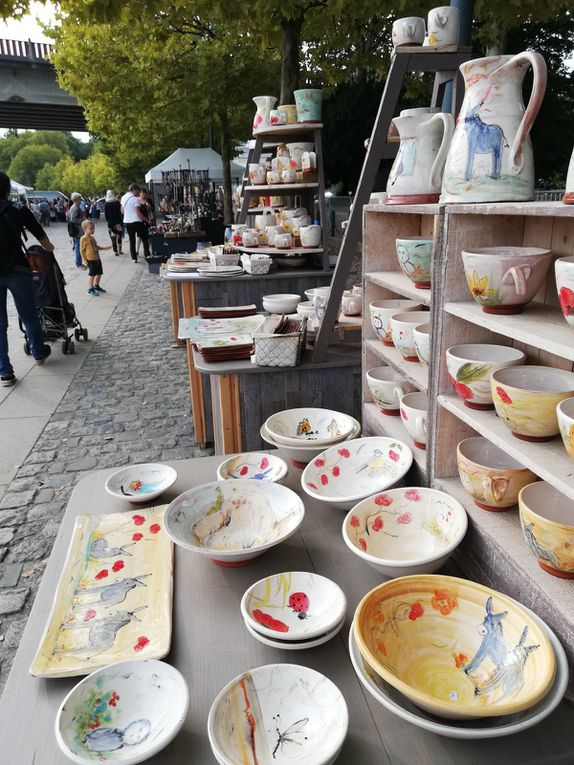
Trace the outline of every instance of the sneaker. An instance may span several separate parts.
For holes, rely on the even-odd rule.
[[[107,292],[103,287],[102,289],[99,285],[95,285],[93,289],[100,293],[105,293]]]
[[[89,290],[88,288],[87,294],[91,296],[98,296],[99,294],[99,292],[94,288],[90,288]]]
[[[37,364],[43,364],[46,359],[50,356],[51,352],[51,347],[48,345],[44,345],[43,348],[43,352],[41,356],[39,357],[35,357],[35,360]]]
[[[0,383],[2,387],[7,387],[11,386],[15,384],[17,380],[14,374],[9,375],[0,377]]]

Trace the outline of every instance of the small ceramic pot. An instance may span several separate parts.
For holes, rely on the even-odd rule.
[[[446,363],[449,376],[457,394],[468,408],[480,410],[489,410],[494,409],[490,384],[490,379],[492,372],[506,367],[522,365],[526,360],[526,355],[520,350],[507,346],[500,346],[492,344],[462,344],[446,349]]]
[[[524,487],[519,495],[519,508],[521,525],[527,543],[542,569],[557,577],[570,579],[574,578],[574,529],[572,509],[572,500],[562,494],[551,485],[542,480]]]
[[[413,440],[415,446],[420,449],[425,450],[427,443],[427,432],[428,400],[426,394],[419,391],[403,395],[400,401],[400,412],[402,423]]]
[[[311,216],[307,215],[299,216],[290,219],[291,223],[291,230],[294,236],[300,236],[300,231],[302,227],[307,227],[312,224],[312,220]]]
[[[302,170],[304,175],[315,172],[317,168],[317,162],[316,153],[313,151],[302,152],[301,160]]]
[[[555,261],[555,267],[556,283],[560,305],[564,316],[569,325],[574,327],[574,255],[568,257],[560,258]],[[574,189],[573,192],[573,199],[572,204],[574,204]]]
[[[278,249],[288,249],[292,247],[293,243],[293,238],[291,233],[276,233],[274,240],[274,246]]]
[[[282,225],[273,225],[266,228],[267,239],[269,246],[275,246],[275,237],[279,234],[284,233],[284,229]]]
[[[417,17],[405,17],[395,21],[392,26],[392,43],[395,48],[404,45],[422,45],[425,38],[425,22],[423,18]]]
[[[299,230],[301,239],[301,246],[307,248],[316,248],[321,246],[322,232],[321,226],[316,224],[301,226]]]
[[[258,232],[264,232],[268,226],[273,226],[277,223],[275,214],[270,210],[260,215],[255,215],[255,227]]]
[[[291,168],[286,168],[281,171],[281,179],[282,183],[289,184],[295,183],[297,179],[297,174],[295,169]]]
[[[425,367],[429,365],[431,353],[430,330],[430,324],[428,323],[417,325],[413,330],[413,337],[416,353],[421,364]]]
[[[344,315],[349,316],[357,316],[362,314],[362,297],[353,293],[350,291],[344,291],[342,299],[342,310]]]
[[[484,312],[494,314],[514,314],[521,313],[526,305],[536,294],[542,285],[552,260],[552,255],[550,250],[533,247],[514,247],[509,246],[481,248],[470,251],[461,251],[468,286],[475,301],[481,305]]]
[[[431,285],[431,272],[432,238],[417,236],[409,237],[397,238],[395,243],[397,258],[402,271],[414,284],[417,289],[430,289]]]
[[[280,109],[275,109],[270,112],[270,122],[271,126],[278,125],[283,125],[287,124],[288,117],[286,113]]]
[[[292,164],[296,170],[302,170],[302,153],[313,151],[314,147],[314,143],[308,142],[295,142],[293,143],[288,143],[287,146]]]
[[[358,284],[353,286],[352,291],[355,294],[363,296],[363,288],[362,284]]]
[[[287,124],[297,124],[297,109],[296,105],[292,104],[284,105],[279,105],[278,109],[283,112],[287,115]]]
[[[574,396],[574,373],[552,367],[528,365],[496,370],[491,377],[491,390],[496,412],[510,429],[513,435],[521,440],[537,442],[550,440],[559,433],[559,428],[556,409],[560,402]]]
[[[502,511],[517,505],[519,492],[525,486],[537,480],[537,476],[487,439],[482,437],[473,437],[461,441],[457,447],[457,466],[460,478],[465,490],[472,498],[477,506],[487,511]]]
[[[312,301],[302,301],[297,306],[297,311],[298,315],[304,317],[309,318],[314,315],[315,311]]]
[[[297,121],[301,123],[310,122],[321,122],[322,89],[303,89],[294,91],[294,95],[296,103],[297,113]]]
[[[557,415],[560,433],[566,450],[570,458],[574,460],[574,399],[568,398],[561,402],[557,407]]]
[[[428,322],[430,318],[429,312],[425,311],[410,311],[402,313],[397,313],[391,316],[390,323],[393,343],[405,361],[419,362],[419,358],[417,354],[414,342],[413,331],[417,325]]]
[[[254,185],[264,185],[266,181],[266,165],[263,163],[250,163],[248,173],[250,182]]]
[[[248,247],[258,247],[260,243],[259,235],[258,232],[252,229],[247,229],[242,233],[243,246]]]
[[[460,12],[458,8],[453,6],[445,6],[432,9],[428,15],[428,41],[429,47],[441,47],[458,44],[460,19]]]
[[[268,185],[277,185],[281,183],[281,173],[277,170],[270,170],[272,171],[267,171],[266,178]]]
[[[284,224],[291,218],[299,217],[308,214],[307,208],[298,207],[300,208],[284,208],[280,214],[280,217]]]
[[[407,382],[401,374],[390,367],[386,366],[382,366],[368,370],[365,375],[371,395],[383,414],[393,416],[400,416],[400,398],[410,392],[416,392],[416,388],[411,384]]]
[[[248,227],[244,224],[232,224],[231,229],[232,234],[231,241],[232,245],[242,245],[243,243],[242,237],[243,233]]]
[[[394,345],[390,323],[390,319],[393,314],[404,312],[417,311],[423,308],[422,304],[418,304],[413,301],[404,299],[392,299],[372,302],[369,306],[372,327],[376,335],[383,343],[386,346],[392,347]]]

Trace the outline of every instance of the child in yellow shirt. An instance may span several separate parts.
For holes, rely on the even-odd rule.
[[[99,246],[93,236],[95,229],[93,222],[89,220],[84,220],[81,225],[84,233],[80,240],[80,252],[82,260],[87,267],[89,276],[88,287],[88,294],[92,296],[97,296],[101,293],[107,292],[99,284],[103,271],[102,265],[99,254],[99,250],[109,250],[112,246]]]

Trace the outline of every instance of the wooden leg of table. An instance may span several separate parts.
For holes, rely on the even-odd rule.
[[[178,283],[174,281],[170,281],[170,292],[171,308],[174,343],[179,346],[180,342],[178,336],[179,321],[180,315],[180,311],[178,287]]]
[[[219,408],[219,421],[222,444],[222,454],[229,454],[242,452],[241,414],[240,403],[239,376],[235,375],[218,375],[218,399],[216,403]]]
[[[195,439],[198,446],[204,447],[206,443],[206,434],[205,411],[201,375],[196,371],[193,360],[192,343],[187,339],[186,344],[190,385],[190,389],[194,427]],[[195,296],[192,282],[182,282],[182,297],[184,317],[190,317],[196,314]]]

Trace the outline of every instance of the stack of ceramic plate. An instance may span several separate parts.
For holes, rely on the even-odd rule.
[[[201,342],[197,342],[196,346],[203,359],[208,362],[240,360],[249,359],[253,351],[253,338],[249,335],[235,335],[228,337],[222,337],[207,339]]]
[[[260,427],[260,434],[263,441],[276,448],[279,454],[292,466],[302,469],[315,458],[324,450],[324,446],[317,445],[313,442],[309,443],[302,443],[297,446],[292,446],[276,441],[274,437],[268,430],[265,423]],[[353,426],[351,431],[344,441],[339,442],[341,446],[349,441],[356,439],[360,434],[361,430],[361,426],[359,422],[353,418],[349,418],[352,420]]]
[[[202,277],[211,278],[229,278],[239,276],[244,273],[242,266],[201,266],[196,270]]]
[[[338,634],[344,624],[347,605],[345,596],[341,588],[329,579],[310,572],[286,572],[267,577],[253,584],[245,593],[241,601],[241,610],[247,630],[258,641],[266,645],[284,650],[304,650],[324,644]]]
[[[218,318],[236,318],[254,315],[257,313],[257,308],[255,304],[249,304],[251,305],[239,306],[232,306],[198,307],[198,313],[201,318],[207,318],[211,319]]]

